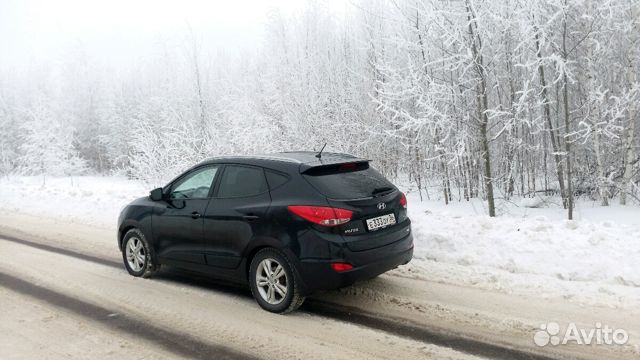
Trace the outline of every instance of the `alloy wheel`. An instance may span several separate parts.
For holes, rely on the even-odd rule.
[[[279,262],[272,258],[266,258],[260,262],[256,270],[256,275],[255,279],[258,291],[263,300],[273,305],[276,305],[282,302],[286,297],[288,290],[288,281],[286,273],[283,267]]]
[[[130,268],[135,272],[139,272],[145,267],[146,263],[146,255],[144,247],[142,242],[138,237],[133,237],[129,239],[126,248],[126,256],[127,262]]]

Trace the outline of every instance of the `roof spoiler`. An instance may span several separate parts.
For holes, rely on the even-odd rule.
[[[355,159],[342,159],[338,161],[322,161],[300,164],[300,173],[310,175],[321,175],[345,172],[364,170],[368,169],[370,160],[354,158]]]

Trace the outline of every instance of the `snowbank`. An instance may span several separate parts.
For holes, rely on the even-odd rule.
[[[501,216],[492,219],[485,215],[484,203],[480,201],[454,202],[447,206],[439,202],[420,201],[416,194],[409,194],[409,214],[413,223],[415,246],[415,258],[410,264],[397,270],[394,274],[420,279],[472,286],[507,292],[549,297],[559,296],[579,302],[598,303],[616,306],[640,304],[640,274],[635,260],[640,258],[640,208],[631,206],[600,207],[593,203],[579,202],[575,212],[578,220],[566,221],[564,211],[560,207],[530,208],[528,201],[516,207],[517,201],[498,205]],[[31,177],[10,177],[0,179],[0,209],[40,215],[62,220],[106,227],[114,227],[121,208],[133,199],[148,194],[148,190],[138,182],[117,177],[97,177],[51,178]]]
[[[105,227],[115,227],[120,210],[131,201],[139,197],[147,195],[149,190],[136,181],[128,180],[123,177],[107,177],[91,176],[69,177],[10,177],[0,178],[0,208],[31,214],[40,214],[47,217],[53,217],[62,220]]]
[[[640,254],[640,227],[615,223],[609,220],[594,222],[551,219],[545,215],[536,215],[524,218],[504,216],[497,218],[474,215],[458,215],[443,211],[436,210],[429,214],[412,211],[411,217],[414,222],[414,232],[416,240],[418,256],[436,261],[468,265],[481,265],[516,273],[546,274],[563,280],[580,281],[603,281],[640,286],[640,273],[634,265]]]
[[[579,203],[576,213],[578,220],[568,221],[562,208],[534,209],[503,205],[501,210],[509,213],[495,218],[484,215],[483,205],[480,201],[453,203],[448,206],[433,202],[420,202],[416,196],[409,196],[409,215],[413,222],[415,245],[414,269],[403,269],[403,273],[412,276],[514,292],[523,291],[543,296],[579,297],[581,301],[620,305],[640,301],[640,273],[636,264],[640,252],[640,208],[632,206],[613,206],[606,208],[583,202]]]

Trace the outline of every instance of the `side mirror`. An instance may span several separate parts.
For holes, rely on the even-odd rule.
[[[150,199],[153,201],[159,201],[163,199],[163,189],[161,188],[157,188],[150,191]]]

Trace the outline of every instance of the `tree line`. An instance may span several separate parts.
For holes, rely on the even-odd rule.
[[[622,204],[639,200],[638,109],[640,98],[640,1],[553,0],[540,2],[516,0],[355,1],[344,15],[331,13],[321,1],[309,1],[304,10],[290,17],[275,10],[270,13],[262,43],[232,55],[211,50],[194,31],[186,31],[179,41],[159,43],[154,52],[127,68],[106,65],[77,45],[63,58],[0,71],[0,174],[60,175],[121,173],[159,185],[196,161],[215,155],[318,149],[326,142],[328,150],[352,153],[375,160],[375,166],[391,178],[407,177],[424,197],[448,201],[484,198],[490,215],[496,215],[496,200],[556,194],[572,219],[575,196],[589,196],[607,206],[613,197]]]

